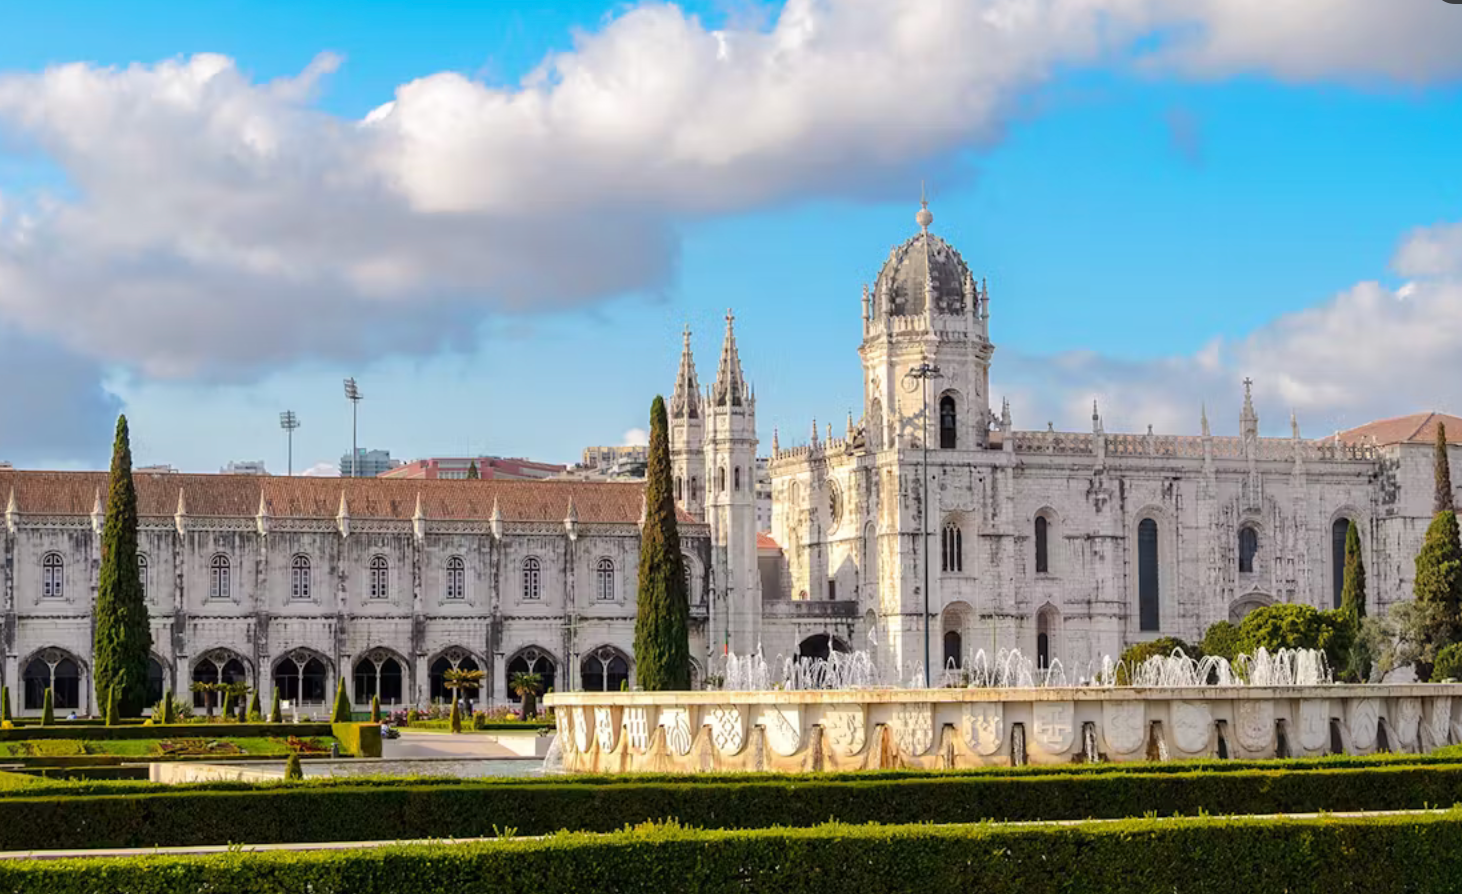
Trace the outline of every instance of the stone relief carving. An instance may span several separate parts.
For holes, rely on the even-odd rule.
[[[1237,715],[1236,732],[1240,746],[1246,750],[1254,752],[1268,752],[1273,744],[1275,726],[1274,719],[1273,702],[1268,699],[1240,699],[1237,705]]]
[[[866,733],[866,720],[863,707],[856,705],[840,705],[828,709],[824,712],[822,722],[825,736],[832,747],[850,755],[860,752],[864,748]]]
[[[557,737],[561,747],[567,751],[575,750],[576,741],[572,735],[572,713],[568,711],[555,712],[557,731]]]
[[[689,753],[691,745],[690,709],[684,707],[667,707],[660,710],[658,725],[665,729],[667,747],[673,752],[682,756]]]
[[[895,740],[901,752],[910,756],[919,756],[927,751],[933,739],[932,714],[932,706],[928,703],[902,703],[895,710],[891,726]]]
[[[1421,699],[1408,697],[1396,699],[1394,712],[1392,716],[1392,727],[1396,732],[1400,744],[1407,746],[1413,746],[1416,742],[1422,711]]]
[[[1425,743],[1431,747],[1440,747],[1446,745],[1449,739],[1452,708],[1452,698],[1447,696],[1431,697],[1426,701],[1425,710],[1427,732],[1431,742]]]
[[[649,731],[649,726],[646,707],[631,707],[625,709],[624,721],[628,746],[636,751],[642,752],[648,747]]]
[[[1327,702],[1317,699],[1303,699],[1299,705],[1299,743],[1305,750],[1314,751],[1322,749],[1326,743],[1328,729]]]
[[[1174,743],[1179,750],[1190,754],[1205,750],[1209,746],[1213,725],[1210,707],[1205,703],[1189,701],[1177,701],[1172,703],[1171,712]]]
[[[707,721],[711,728],[712,741],[721,753],[729,755],[737,754],[742,750],[745,740],[745,727],[744,714],[740,707],[732,705],[720,705],[712,708],[707,715]]]
[[[999,751],[1003,742],[1003,704],[998,702],[965,704],[962,713],[962,729],[969,747],[981,756],[989,756]]]
[[[1352,747],[1358,750],[1368,750],[1375,745],[1377,738],[1379,707],[1377,700],[1372,698],[1362,698],[1360,699],[1351,699],[1348,704],[1348,721],[1347,725]]]
[[[783,756],[792,756],[801,745],[801,707],[768,705],[762,708],[757,724],[765,728],[768,743],[774,752]]]
[[[615,747],[618,731],[617,726],[614,722],[613,709],[609,707],[594,707],[596,737],[600,750],[605,752],[612,751]]]
[[[572,712],[573,716],[572,731],[576,751],[583,752],[588,750],[588,726],[586,722],[586,711],[584,707],[575,707]]]
[[[1068,752],[1074,740],[1074,705],[1070,702],[1037,702],[1033,707],[1035,742],[1047,753],[1060,754]]]
[[[1145,705],[1139,701],[1104,701],[1102,706],[1103,720],[1103,735],[1109,749],[1118,754],[1127,754],[1137,751],[1143,746],[1145,739]]]

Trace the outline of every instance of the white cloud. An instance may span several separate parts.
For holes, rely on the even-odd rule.
[[[646,430],[638,428],[631,428],[624,433],[622,443],[625,446],[643,446],[648,444],[649,439],[649,435]]]
[[[788,0],[771,25],[712,33],[671,5],[647,4],[632,8],[545,65],[522,85],[501,90],[448,72],[412,81],[360,122],[314,111],[309,100],[340,60],[324,55],[297,77],[253,83],[228,58],[212,55],[120,69],[75,65],[0,77],[0,126],[67,172],[75,198],[7,196],[0,224],[0,318],[94,360],[134,367],[153,377],[244,377],[301,358],[351,359],[466,345],[485,313],[562,307],[628,291],[662,289],[673,279],[677,220],[811,195],[837,195],[902,178],[941,155],[997,138],[1009,111],[1057,68],[1121,59],[1139,36],[1167,35],[1144,61],[1160,69],[1207,75],[1258,71],[1293,78],[1383,77],[1417,82],[1459,73],[1462,18],[1444,3],[1359,0],[1048,0]]]
[[[336,463],[330,462],[321,462],[313,465],[299,473],[302,477],[340,477],[340,471]]]

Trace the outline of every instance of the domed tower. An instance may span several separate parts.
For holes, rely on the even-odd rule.
[[[994,349],[988,338],[988,290],[977,282],[958,251],[930,230],[934,218],[923,198],[915,220],[921,231],[892,251],[878,274],[873,290],[863,287],[863,341],[859,349],[865,373],[865,416],[871,448],[922,446],[926,438],[931,449],[969,449],[986,445],[989,418],[988,369]],[[908,373],[926,361],[939,369],[936,376],[926,381],[910,377]],[[925,386],[928,390],[929,412],[924,414]]]

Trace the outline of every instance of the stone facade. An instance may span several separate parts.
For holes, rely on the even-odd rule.
[[[449,666],[477,667],[487,673],[477,703],[511,701],[506,682],[513,671],[538,670],[558,689],[613,688],[633,679],[634,609],[643,485],[610,483],[284,478],[139,473],[140,561],[152,616],[155,686],[184,693],[193,679],[239,678],[260,689],[266,703],[276,685],[315,716],[327,711],[342,671],[358,711],[379,691],[384,703],[421,705],[443,696],[440,673]],[[96,711],[89,671],[106,476],[102,473],[0,472],[0,492],[9,494],[0,582],[4,596],[5,677],[21,714],[38,714],[44,684],[54,685],[60,710]],[[685,516],[680,530],[691,583],[693,654],[705,654],[711,547],[706,526]]]

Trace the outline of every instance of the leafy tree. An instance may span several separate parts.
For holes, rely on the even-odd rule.
[[[351,707],[347,696],[343,678],[339,680],[331,723],[347,723],[351,721]]]
[[[132,474],[132,462],[126,416],[118,416],[107,498],[106,516],[101,545],[102,553],[95,610],[94,679],[99,694],[118,686],[121,712],[127,716],[140,715],[147,703],[147,671],[152,642],[148,611],[139,571],[137,554],[138,528],[137,499]]]
[[[476,480],[480,478],[480,474],[475,459],[469,462],[469,468],[466,477],[470,480]]]
[[[1126,648],[1121,654],[1116,672],[1118,685],[1131,685],[1135,669],[1149,659],[1157,656],[1167,657],[1178,651],[1191,658],[1201,657],[1201,650],[1176,637],[1161,637],[1154,640],[1134,644]]]
[[[443,673],[444,687],[451,689],[453,693],[451,715],[451,731],[455,733],[461,733],[461,717],[458,705],[461,690],[466,689],[476,690],[484,676],[484,671],[473,669],[452,668]]]
[[[1254,655],[1261,647],[1272,653],[1282,649],[1311,649],[1323,651],[1331,668],[1343,668],[1354,637],[1354,627],[1340,610],[1322,611],[1303,604],[1277,604],[1251,611],[1239,625],[1239,653]]]
[[[520,672],[513,675],[509,684],[512,691],[521,698],[521,719],[528,720],[536,715],[536,698],[543,681],[540,674],[531,672]]]
[[[689,609],[674,499],[668,441],[668,423],[663,397],[658,396],[652,401],[650,440],[645,492],[646,508],[641,543],[634,650],[638,684],[647,691],[686,690],[691,689],[691,665],[688,629]]]
[[[1455,511],[1445,428],[1444,424],[1438,422],[1434,450],[1434,465],[1435,485],[1434,514]]]
[[[1462,643],[1451,643],[1439,651],[1429,680],[1435,683],[1451,681],[1462,681]]]
[[[1348,526],[1346,538],[1344,572],[1341,606],[1341,611],[1358,623],[1366,615],[1366,573],[1363,561],[1358,527],[1352,519]]]
[[[1421,680],[1430,679],[1433,663],[1440,649],[1458,640],[1459,609],[1462,605],[1462,546],[1459,542],[1458,522],[1454,511],[1446,510],[1437,514],[1428,528],[1422,548],[1415,561],[1414,601],[1427,607],[1414,618],[1425,624],[1419,631],[1419,651],[1414,662],[1417,678]]]
[[[108,691],[108,695],[105,716],[105,721],[107,726],[118,726],[120,721],[119,712],[119,700],[120,696],[117,685],[112,685]]]
[[[1235,660],[1239,653],[1239,627],[1228,621],[1219,621],[1209,627],[1198,648],[1203,655],[1223,658],[1231,662]]]
[[[205,718],[211,719],[214,694],[225,690],[226,684],[210,682],[196,681],[190,685],[190,691],[204,694]]]
[[[286,760],[285,768],[283,777],[285,781],[302,781],[304,776],[298,751],[291,751]]]
[[[281,723],[283,720],[282,715],[280,694],[278,687],[274,687],[273,696],[269,717],[269,723]]]
[[[46,726],[54,725],[55,721],[54,714],[52,689],[48,687],[44,693],[41,725]]]
[[[370,720],[374,723],[381,723],[381,713],[379,695],[372,695]]]

